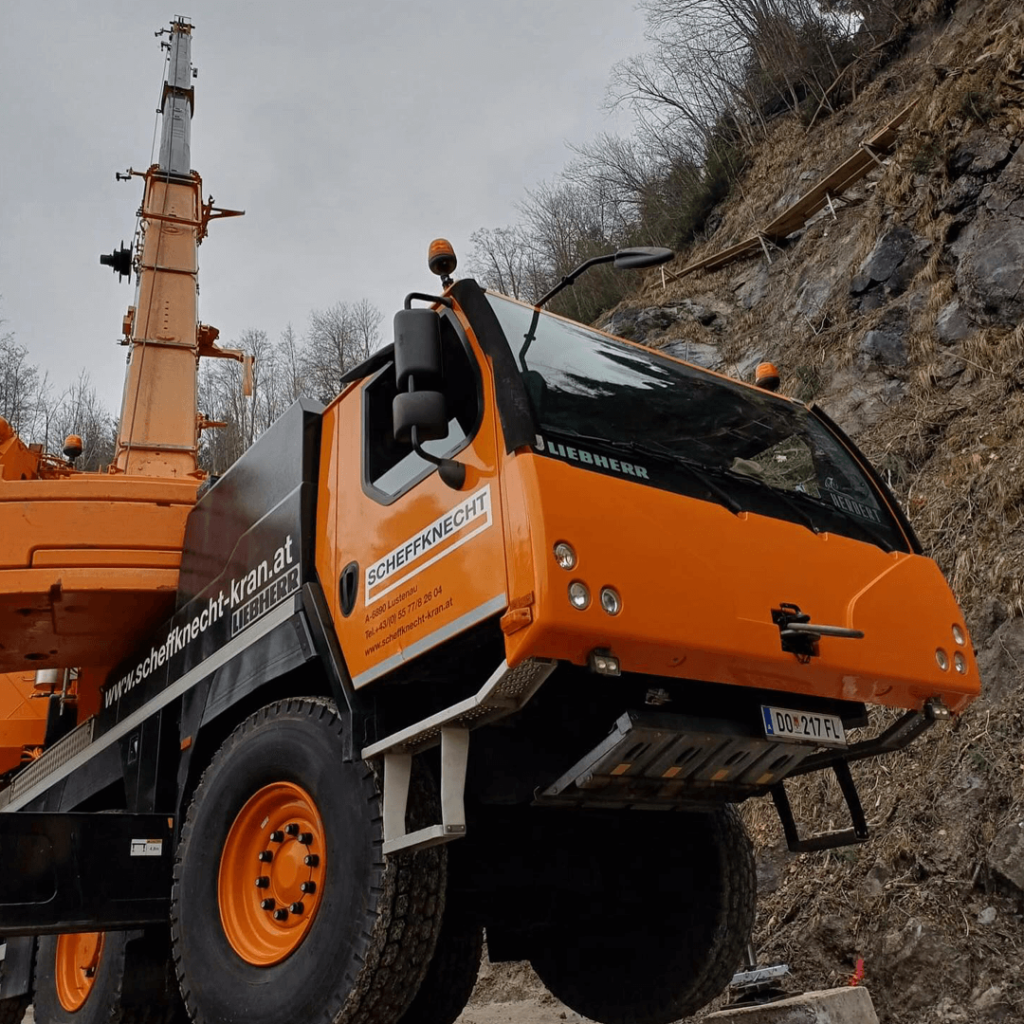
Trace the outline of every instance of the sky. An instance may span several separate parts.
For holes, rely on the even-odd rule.
[[[126,351],[117,345],[122,317],[135,292],[97,259],[130,239],[142,194],[141,178],[115,184],[114,172],[149,166],[164,64],[156,32],[178,14],[192,18],[196,100],[191,139],[192,165],[219,206],[246,210],[245,217],[214,222],[200,249],[200,321],[218,326],[224,345],[248,328],[264,329],[275,341],[289,322],[301,336],[311,310],[366,297],[383,312],[385,337],[406,293],[437,285],[425,266],[429,241],[447,237],[466,264],[473,230],[513,223],[525,190],[553,177],[573,156],[566,144],[587,142],[602,132],[629,133],[628,112],[608,112],[604,99],[612,64],[644,49],[642,14],[631,0],[357,0],[279,3],[197,0],[183,10],[147,0],[4,0],[0,55],[0,331],[11,331],[60,390],[86,368],[104,404],[118,414]]]

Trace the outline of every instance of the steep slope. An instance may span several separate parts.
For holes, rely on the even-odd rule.
[[[778,124],[719,213],[717,231],[677,262],[676,269],[742,240],[800,196],[911,100],[918,101],[889,160],[779,246],[706,275],[650,277],[640,295],[607,318],[610,329],[747,379],[758,361],[769,358],[783,371],[782,391],[817,402],[849,431],[887,478],[908,511],[928,553],[937,559],[965,608],[984,675],[985,695],[962,719],[901,754],[855,772],[876,837],[862,847],[825,854],[789,855],[770,803],[751,803],[744,812],[759,847],[761,906],[756,938],[762,962],[789,962],[800,989],[844,984],[861,958],[881,1017],[896,1024],[1024,1019],[1024,762],[1020,739],[1024,716],[1024,241],[1024,17],[1005,3],[961,0],[950,18],[917,31],[902,57],[885,67],[847,108],[808,129],[793,119]],[[793,785],[795,812],[807,831],[840,826],[844,814],[835,784]]]

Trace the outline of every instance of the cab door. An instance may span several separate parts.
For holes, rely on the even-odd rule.
[[[497,470],[499,449],[488,378],[481,371],[480,352],[450,310],[440,311],[448,437],[423,445],[433,456],[455,458],[466,467],[465,484],[457,491],[441,481],[436,467],[393,438],[392,403],[397,390],[392,362],[346,393],[336,408],[338,437],[351,439],[346,446],[335,441],[330,457],[336,458],[334,572],[332,604],[338,636],[355,686],[360,688],[465,630],[502,612],[507,604],[505,558]]]

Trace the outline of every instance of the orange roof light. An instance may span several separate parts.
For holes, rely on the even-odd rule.
[[[769,362],[763,362],[758,364],[755,371],[755,384],[759,387],[772,392],[777,391],[780,385],[780,377],[779,372],[775,365]]]
[[[66,457],[73,462],[76,459],[82,454],[83,448],[82,437],[72,434],[67,436],[64,443],[63,452]]]
[[[431,272],[441,277],[443,284],[447,285],[450,281],[450,276],[457,266],[457,259],[450,241],[439,237],[431,242],[428,253],[428,265]]]

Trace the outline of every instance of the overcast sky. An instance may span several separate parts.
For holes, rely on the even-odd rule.
[[[195,2],[182,10],[148,0],[3,0],[0,66],[0,317],[58,386],[65,386],[86,366],[101,397],[115,415],[119,409],[125,350],[115,344],[133,289],[99,264],[98,255],[130,240],[142,192],[141,179],[115,184],[114,171],[148,167],[163,70],[163,54],[153,33],[178,13],[192,18],[196,98],[191,161],[219,205],[246,210],[246,217],[214,223],[200,250],[200,319],[220,328],[222,345],[249,327],[265,329],[275,341],[289,321],[302,334],[310,310],[366,297],[385,313],[385,333],[406,292],[433,286],[425,258],[430,239],[445,235],[465,259],[473,230],[512,223],[525,189],[553,176],[572,157],[565,144],[586,142],[602,131],[628,132],[627,114],[608,115],[603,105],[610,66],[644,48],[642,16],[631,0],[341,0],[333,2]]]

